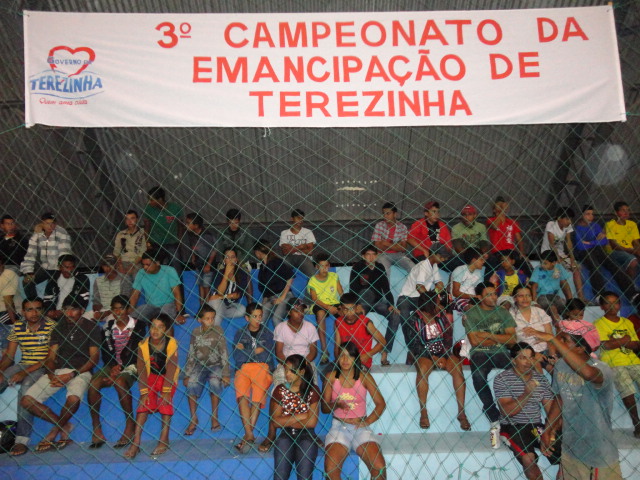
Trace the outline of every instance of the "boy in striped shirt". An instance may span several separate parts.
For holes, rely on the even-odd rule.
[[[48,353],[50,336],[56,322],[44,316],[43,300],[39,298],[24,300],[22,306],[24,317],[15,323],[8,338],[8,347],[0,362],[0,394],[4,392],[9,385],[20,385],[18,401],[18,418],[15,444],[10,451],[10,455],[17,456],[25,454],[28,450],[27,446],[32,429],[33,415],[20,405],[20,400],[26,391],[45,373],[44,362]],[[20,347],[22,357],[18,364],[13,365],[17,348]]]

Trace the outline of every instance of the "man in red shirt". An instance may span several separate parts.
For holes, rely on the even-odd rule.
[[[439,243],[445,246],[449,254],[451,253],[451,234],[449,229],[446,225],[440,218],[440,204],[436,201],[430,201],[424,205],[424,218],[420,219],[413,223],[409,231],[408,242],[414,249],[412,253],[415,258],[419,261],[428,258],[430,254],[429,250],[433,243]]]

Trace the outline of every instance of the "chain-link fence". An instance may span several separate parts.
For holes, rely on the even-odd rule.
[[[241,228],[247,232],[254,293],[241,303],[263,298],[256,268],[261,264],[252,247],[258,240],[273,245],[278,256],[281,233],[292,225],[292,209],[304,210],[304,224],[315,236],[314,254],[327,251],[346,292],[350,287],[351,266],[360,260],[388,201],[396,204],[399,222],[409,228],[439,203],[439,217],[450,229],[463,220],[463,213],[477,211],[476,223],[485,225],[508,204],[508,216],[517,221],[523,238],[515,253],[530,260],[529,269],[538,265],[548,223],[557,221],[559,208],[572,209],[572,224],[585,227],[584,206],[590,205],[598,225],[618,218],[613,204],[624,200],[634,212],[639,208],[636,182],[640,147],[640,5],[634,0],[613,2],[628,119],[626,123],[452,127],[356,128],[161,128],[24,128],[22,9],[77,12],[184,12],[195,13],[441,10],[569,7],[601,4],[591,0],[378,2],[161,2],[9,0],[3,3],[0,37],[5,55],[0,95],[1,213],[13,216],[26,239],[41,226],[43,212],[54,212],[58,225],[68,231],[80,271],[89,274],[92,287],[102,259],[114,251],[116,233],[126,228],[125,213],[133,209],[141,215],[148,206],[150,188],[160,185],[166,192],[166,200],[181,206],[181,222],[187,213],[196,213],[217,239],[228,233],[226,211],[241,210]],[[96,451],[88,446],[98,442],[85,397],[72,421],[74,445],[64,451],[0,458],[12,478],[34,478],[50,471],[63,478],[76,475],[197,478],[209,476],[262,479],[273,476],[272,454],[257,453],[257,448],[244,455],[235,448],[244,432],[237,401],[237,334],[247,323],[242,311],[237,318],[222,321],[231,367],[232,386],[221,391],[218,421],[210,422],[209,398],[198,399],[199,427],[190,435],[190,407],[183,375],[179,376],[169,453],[153,463],[147,461],[160,432],[160,422],[153,417],[145,428],[142,453],[133,463],[123,460],[122,450],[111,448],[124,432],[125,420],[116,391],[106,388],[101,413],[107,445]],[[382,435],[388,478],[515,478],[523,470],[504,446],[499,454],[489,448],[489,426],[467,368],[467,412],[473,431],[461,432],[451,379],[443,370],[431,374],[428,407],[431,429],[427,432],[415,389],[415,368],[405,365],[405,330],[400,328],[393,352],[375,355],[371,372],[388,407],[372,430]],[[587,316],[599,318],[598,294],[610,289],[621,294],[623,316],[633,315],[635,288],[628,262],[586,255],[573,234],[573,250],[582,269],[566,278],[571,285],[582,278],[585,291],[573,290],[587,302]],[[190,233],[172,253],[172,263],[182,275],[181,301],[190,317],[184,326],[175,325],[180,368],[187,362],[190,337],[201,300],[189,247],[195,238]],[[637,477],[637,449],[628,429],[634,426],[617,394],[612,415],[624,474]],[[450,258],[442,265],[445,303],[464,296],[467,277],[456,286],[448,280],[456,266],[470,264],[461,253],[470,245],[444,239]],[[396,306],[408,274],[395,266],[389,276]],[[290,293],[310,301],[306,275],[296,274]],[[46,421],[37,419],[28,449],[32,450],[50,431]],[[326,353],[333,358],[334,310],[328,307]],[[351,456],[343,471],[353,478],[365,475],[367,470]],[[459,310],[446,320],[455,323],[454,344],[465,337]],[[267,433],[267,408],[260,415],[255,435],[260,441]],[[316,430],[322,437],[330,430],[331,414],[321,414]],[[389,320],[372,312],[375,325],[384,337]],[[224,272],[222,241],[211,269]],[[435,239],[442,228],[424,225],[425,235]],[[50,404],[57,414],[65,400],[58,394]],[[16,409],[15,393],[6,403],[7,413]],[[488,266],[500,269],[501,257],[493,255]],[[134,412],[139,398],[138,385],[132,385]],[[546,479],[555,469],[540,461]],[[319,460],[314,475],[321,475],[324,460]],[[308,311],[307,320],[316,323],[317,316]],[[605,270],[592,268],[606,261]],[[380,366],[381,358],[393,364]]]

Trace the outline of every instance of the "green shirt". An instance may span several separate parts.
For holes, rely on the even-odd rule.
[[[504,334],[507,328],[516,328],[516,323],[514,319],[508,311],[501,307],[497,307],[492,310],[484,310],[479,306],[474,306],[466,312],[463,318],[463,323],[466,333],[479,331],[495,334]],[[506,345],[501,345],[490,347],[472,347],[471,352],[476,350],[481,351],[490,351],[494,352],[500,350],[506,351]]]
[[[169,202],[161,209],[147,205],[143,212],[143,217],[148,219],[151,223],[149,235],[149,241],[155,245],[167,245],[179,243],[178,232],[178,224],[181,220],[183,212],[181,207],[174,203]]]
[[[471,225],[467,226],[463,221],[453,226],[451,233],[452,235],[452,239],[463,239],[466,247],[476,247],[481,240],[488,241],[487,229],[485,225],[476,221],[474,221]]]

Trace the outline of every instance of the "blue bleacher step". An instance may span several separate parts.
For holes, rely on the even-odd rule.
[[[217,480],[267,480],[273,478],[273,453],[262,454],[258,452],[257,447],[244,454],[237,452],[234,447],[237,440],[177,440],[171,442],[169,450],[162,456],[154,458],[149,455],[158,443],[154,441],[142,441],[142,450],[133,461],[123,457],[125,449],[115,450],[106,445],[98,450],[90,450],[87,443],[73,444],[60,452],[54,451],[38,454],[32,453],[16,458],[0,454],[0,468],[3,473],[2,478],[98,478],[102,480],[130,480],[134,479],[165,480],[183,479],[202,480],[213,478]],[[359,458],[353,452],[347,459],[343,468],[343,478],[358,479]],[[323,479],[324,452],[319,450],[313,480]]]
[[[494,451],[489,444],[489,436],[488,432],[401,434],[383,436],[381,446],[387,465],[387,480],[424,479],[428,478],[439,479],[472,480],[486,479],[509,480],[524,478],[521,465],[516,461],[512,452],[504,445]],[[630,430],[615,430],[615,437],[619,450],[623,477],[628,479],[639,478],[638,466],[640,462],[640,440],[635,439]],[[539,464],[545,479],[555,479],[558,466],[552,466],[544,456],[540,455]],[[361,478],[367,478],[366,469],[361,463],[360,470]]]

